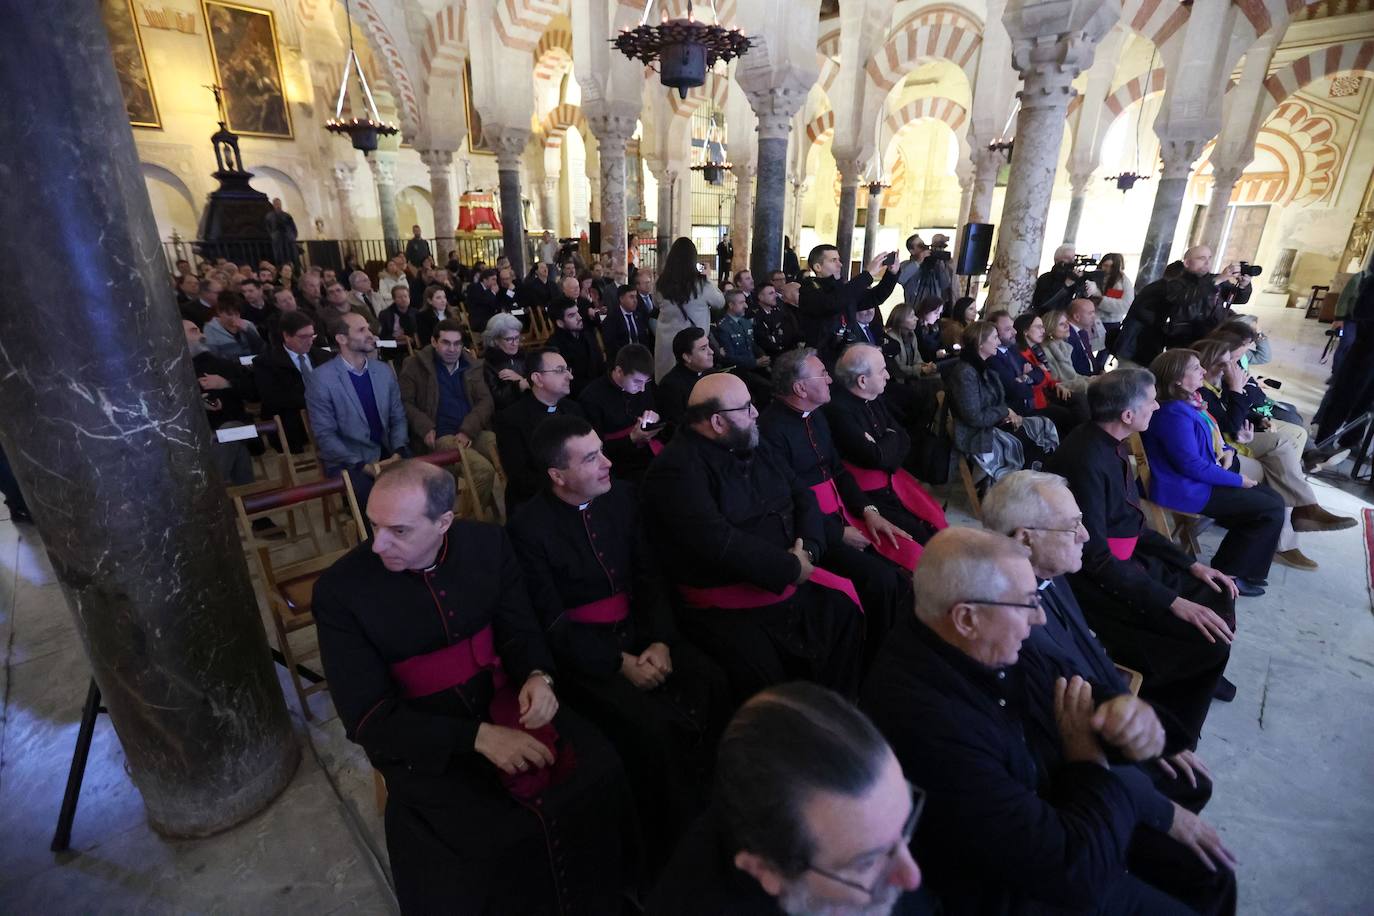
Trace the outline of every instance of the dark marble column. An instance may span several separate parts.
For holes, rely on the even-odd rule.
[[[836,246],[839,251],[841,263],[841,280],[849,277],[853,251],[853,237],[856,221],[860,164],[857,159],[837,158],[836,163],[841,182],[840,198],[838,208],[836,236]]]
[[[1176,228],[1180,218],[1192,163],[1199,155],[1205,141],[1190,139],[1166,139],[1161,142],[1162,172],[1157,186],[1149,224],[1145,235],[1136,282],[1138,289],[1161,277],[1168,262]]]
[[[765,135],[761,117],[756,172],[753,229],[750,253],[750,269],[755,277],[767,277],[770,272],[781,268],[783,229],[787,175],[788,123],[784,121],[781,137]]]
[[[525,274],[525,232],[523,224],[523,208],[520,173],[523,152],[529,136],[528,129],[506,129],[495,133],[494,142],[498,160],[498,175],[504,250],[510,261],[515,277],[522,278]]]
[[[169,836],[200,836],[232,826],[262,809],[287,785],[300,753],[275,673],[223,482],[212,469],[211,442],[101,18],[95,3],[67,7],[57,29],[45,4],[11,4],[5,17],[6,49],[0,56],[0,97],[5,98],[5,128],[0,135],[0,274],[6,278],[6,300],[0,313],[0,438],[26,494],[56,574],[63,588],[152,827]]]

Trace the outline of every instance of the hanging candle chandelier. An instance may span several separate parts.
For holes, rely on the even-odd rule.
[[[732,163],[724,158],[725,146],[721,139],[721,132],[716,117],[716,112],[712,111],[709,116],[709,123],[703,147],[703,160],[690,166],[690,170],[702,173],[705,181],[709,184],[717,186],[724,184],[724,173],[733,169]]]
[[[395,125],[382,121],[354,47],[353,30],[349,0],[345,0],[346,19],[349,38],[349,48],[342,75],[334,116],[325,122],[325,129],[331,132],[349,136],[352,146],[366,154],[377,149],[379,136],[389,136],[397,133],[399,129]],[[343,107],[351,77],[357,76],[367,108],[365,117],[344,119]]]
[[[686,3],[686,18],[669,19],[665,0],[660,0],[661,21],[656,27],[646,24],[654,0],[647,0],[640,24],[632,29],[624,29],[611,42],[624,56],[640,60],[647,66],[658,60],[661,84],[677,90],[681,98],[685,98],[689,89],[704,85],[707,70],[719,60],[727,62],[745,53],[751,46],[751,39],[741,34],[738,29],[726,29],[720,26],[714,0],[711,4],[716,23],[708,24],[695,21],[691,0]]]
[[[1105,177],[1105,181],[1115,182],[1117,188],[1123,192],[1130,190],[1137,181],[1148,181],[1150,176],[1146,175],[1138,174],[1134,172],[1123,172],[1117,175]]]

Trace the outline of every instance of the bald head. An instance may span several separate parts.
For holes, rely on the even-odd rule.
[[[426,516],[435,521],[446,512],[451,511],[455,499],[453,476],[438,466],[422,461],[412,459],[399,462],[387,468],[377,478],[371,494],[393,490],[417,490],[424,494]]]
[[[938,532],[924,547],[914,578],[917,617],[930,626],[946,615],[956,604],[974,598],[998,598],[1007,587],[1018,563],[1023,563],[1029,573],[1029,550],[1003,534],[969,527],[951,527]]]
[[[732,449],[748,449],[758,444],[757,412],[753,405],[747,388],[743,381],[729,373],[718,373],[702,377],[692,389],[683,421],[700,435]]]
[[[1209,272],[1211,268],[1213,253],[1207,245],[1198,245],[1189,248],[1184,253],[1182,259],[1185,270],[1189,273],[1200,276]]]
[[[847,348],[837,361],[834,376],[836,381],[849,392],[865,400],[872,400],[881,395],[885,389],[889,376],[881,349],[865,344],[854,344]]]
[[[1058,247],[1054,252],[1053,259],[1055,263],[1069,263],[1075,260],[1076,252],[1075,245],[1065,244]]]

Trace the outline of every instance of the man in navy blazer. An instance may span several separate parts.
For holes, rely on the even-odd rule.
[[[629,344],[640,344],[653,351],[655,334],[650,325],[649,311],[643,307],[635,286],[623,285],[618,290],[618,307],[611,309],[601,323],[601,332],[607,363],[613,364],[620,349]]]
[[[361,508],[365,508],[373,479],[363,471],[363,465],[398,454],[409,457],[407,423],[394,370],[376,358],[376,340],[365,317],[351,311],[332,321],[330,330],[339,356],[315,369],[307,383],[306,404],[319,455],[328,477],[348,472]]]
[[[1002,383],[1007,405],[1018,414],[1029,417],[1034,411],[1033,387],[1041,373],[1027,362],[1016,346],[1016,335],[1013,319],[1007,310],[998,310],[988,315],[986,320],[994,324],[998,333],[999,343],[998,351],[986,363],[997,374]]]
[[[1069,342],[1072,349],[1072,361],[1075,371],[1081,376],[1093,376],[1101,373],[1105,357],[1101,362],[1096,354],[1094,338],[1097,332],[1096,308],[1091,299],[1082,298],[1073,300],[1067,313],[1070,325]]]

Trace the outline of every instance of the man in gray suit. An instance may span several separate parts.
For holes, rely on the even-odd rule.
[[[365,317],[351,311],[331,320],[330,331],[339,357],[320,366],[311,374],[306,391],[307,408],[319,455],[327,476],[348,473],[360,505],[364,509],[374,480],[362,470],[364,465],[396,454],[409,458],[407,423],[394,370],[375,358],[376,340]]]

